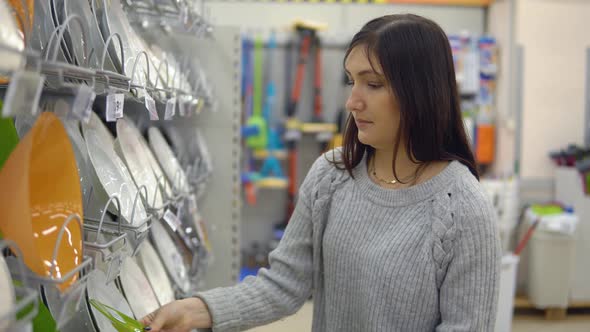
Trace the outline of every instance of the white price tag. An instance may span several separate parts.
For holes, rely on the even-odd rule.
[[[84,85],[80,85],[77,89],[72,109],[72,114],[75,119],[83,121],[86,123],[89,121],[92,110],[92,106],[95,100],[96,94],[91,87]]]
[[[144,91],[145,95],[144,96],[145,106],[147,109],[149,114],[150,120],[154,121],[155,120],[159,120],[159,118],[156,107],[156,104],[154,100],[148,93]]]
[[[170,99],[169,99],[166,104],[165,115],[165,120],[169,120],[172,119],[176,112],[176,98],[174,97]]]
[[[170,227],[175,232],[180,225],[180,221],[177,217],[171,210],[167,209],[165,213],[164,214],[163,218]]]
[[[2,117],[8,117],[20,114],[30,114],[35,115],[38,110],[39,101],[45,80],[45,76],[35,72],[29,71],[19,70],[12,75],[5,97],[2,110]]]
[[[114,122],[118,119],[123,117],[124,99],[124,94],[119,94],[109,93],[106,98],[106,122]]]

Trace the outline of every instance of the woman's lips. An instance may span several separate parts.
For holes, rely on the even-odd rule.
[[[372,124],[373,124],[373,122],[365,120],[355,119],[355,122],[357,126],[359,129],[363,129],[366,128]]]

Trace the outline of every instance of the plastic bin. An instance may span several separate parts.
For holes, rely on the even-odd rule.
[[[578,171],[573,167],[557,167],[555,174],[555,200],[559,202],[573,206],[575,214],[578,216],[579,222],[577,226],[575,234],[576,260],[572,288],[571,300],[578,302],[590,302],[590,264],[588,260],[590,256],[590,195],[586,195],[583,189],[581,177]]]
[[[511,331],[514,306],[514,301],[516,285],[516,276],[519,257],[512,254],[508,254],[502,257],[500,281],[500,290],[499,294],[497,315],[496,317],[495,332],[509,332]]]
[[[531,239],[529,254],[528,289],[529,300],[537,308],[567,308],[569,301],[575,263],[575,231],[577,223],[577,217],[569,212],[563,214],[541,217],[538,227]],[[528,211],[530,221],[537,217]]]

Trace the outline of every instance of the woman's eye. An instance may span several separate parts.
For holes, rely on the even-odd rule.
[[[368,83],[368,86],[372,89],[378,89],[382,87],[383,85],[380,83]]]
[[[353,86],[354,85],[354,81],[350,80],[349,79],[346,83],[347,86]]]

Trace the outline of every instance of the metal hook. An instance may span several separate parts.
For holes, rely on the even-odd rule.
[[[166,67],[166,83],[164,87],[167,88],[169,87],[169,64],[168,60],[165,57],[160,63],[157,70],[158,74],[154,85],[156,88],[160,78],[160,76],[159,74],[162,66],[164,63],[165,61]]]
[[[54,40],[61,29],[65,28],[59,24],[57,27],[55,27],[51,34],[49,39],[44,49],[45,51],[44,57],[47,62],[48,60],[50,51],[51,52],[51,47],[59,47],[59,43],[57,43],[57,46],[54,46]]]
[[[61,29],[59,29],[59,36],[57,40],[57,45],[54,50],[52,60],[54,63],[57,59],[58,49],[59,45],[63,40],[64,34],[67,28],[69,31],[69,24],[71,20],[77,21],[79,25],[83,36],[83,40],[86,41],[85,46],[83,49],[84,54],[83,55],[84,59],[88,57],[88,35],[87,26],[85,26],[85,23],[80,16],[76,14],[71,14],[73,15],[68,16],[64,22],[64,23],[60,25]],[[75,53],[75,49],[72,49],[75,58],[77,54]]]
[[[100,25],[98,21],[97,13],[96,0],[91,0],[90,2],[91,10],[93,14],[92,16],[95,24],[95,26],[99,27]],[[104,45],[103,55],[100,60],[100,69],[104,71],[104,63],[106,59],[105,58],[104,52],[108,47],[110,40],[105,41],[103,37],[102,33],[99,33],[100,39],[101,40],[103,41]],[[120,36],[117,34],[119,41],[121,52],[121,57],[122,69],[125,69],[124,68],[124,57],[122,44]],[[103,8],[106,8],[106,2],[103,1]],[[112,35],[108,37],[110,38],[113,35],[111,34]],[[124,70],[123,70],[123,74],[125,73]]]
[[[146,82],[149,82],[150,76],[150,67],[149,65],[150,61],[148,56],[146,52],[144,51],[140,51],[136,56],[132,70],[131,77],[131,85],[132,83],[133,85],[136,72],[136,67],[138,63],[140,56],[143,55],[145,56],[147,67],[147,73]],[[145,86],[144,84],[144,88],[145,90]]]
[[[105,42],[105,47],[102,54],[101,59],[100,61],[101,65],[100,69],[104,71],[104,65],[106,58],[108,47],[112,41],[115,36],[119,42],[119,46],[121,51],[121,66],[122,74],[125,74],[125,57],[123,45],[122,40],[119,34],[115,32],[110,35],[109,36]]]
[[[50,272],[50,278],[54,279],[54,275],[57,267],[57,257],[59,248],[62,241],[63,236],[68,226],[73,219],[77,222],[80,229],[80,235],[84,234],[83,229],[81,218],[78,214],[70,214],[62,225],[57,237],[56,244],[54,248],[53,253]],[[81,257],[84,257],[83,253],[84,249],[82,245],[81,250]],[[68,272],[68,275],[77,269],[75,267],[73,270]]]
[[[120,202],[119,198],[115,195],[111,196],[113,197],[110,197],[106,204],[102,213],[97,232],[97,239],[94,244],[96,244],[98,240],[98,236],[99,236],[102,230],[102,226],[107,212],[108,207],[113,203],[117,211],[117,215],[118,233],[121,233],[121,217]]]

